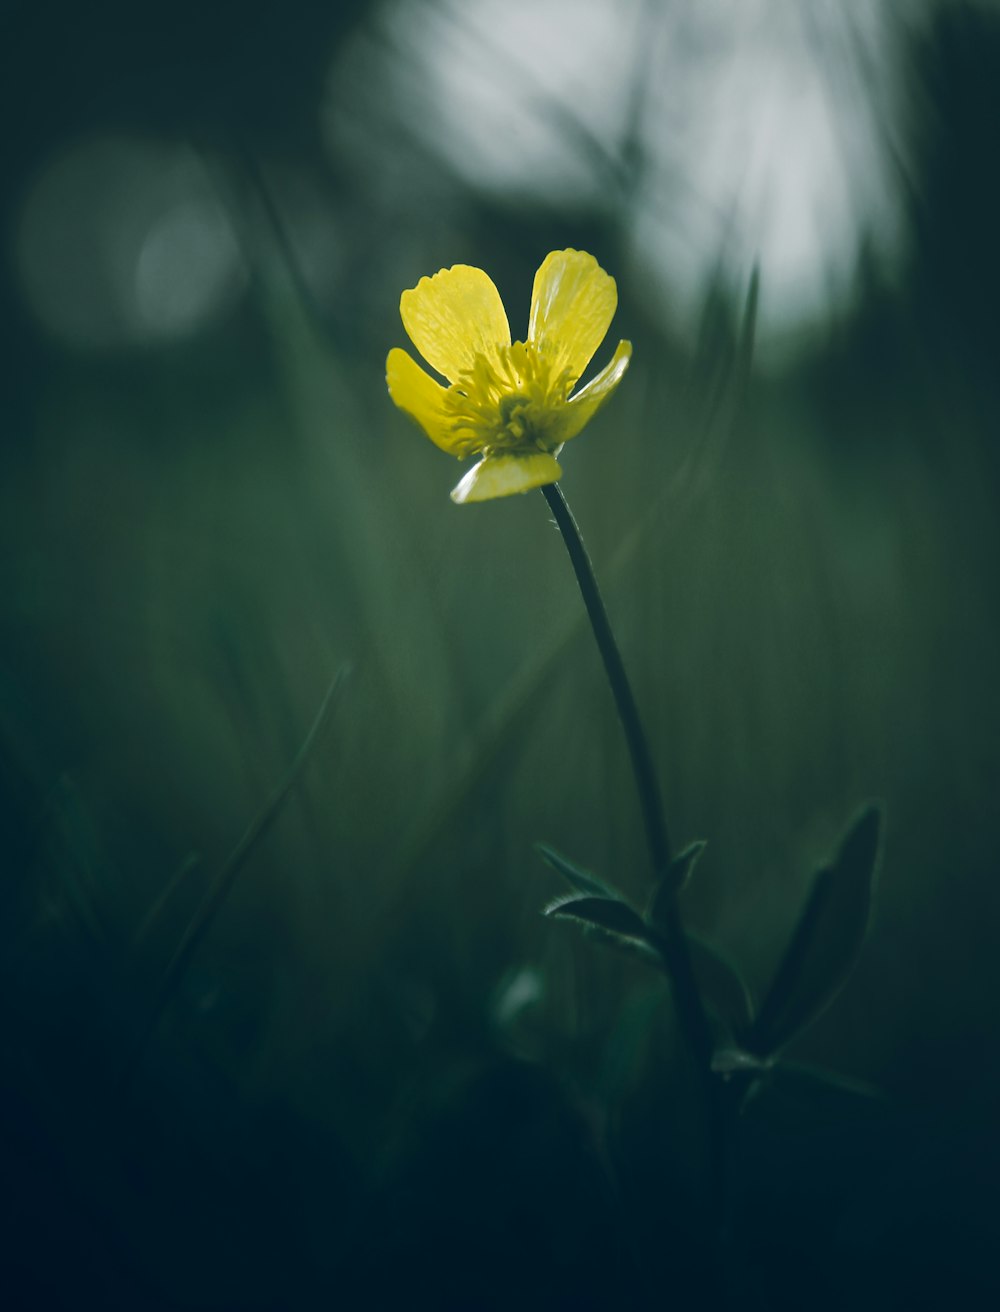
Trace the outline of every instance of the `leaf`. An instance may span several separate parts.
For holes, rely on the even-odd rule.
[[[857,962],[869,926],[874,878],[878,855],[882,812],[874,805],[868,807],[850,829],[831,865],[818,871],[800,918],[746,1045],[760,1055],[776,1052],[815,1021],[839,991]]]
[[[689,844],[678,856],[673,859],[652,893],[646,918],[653,924],[662,928],[669,916],[669,912],[674,898],[685,886],[697,861],[707,844],[705,840],[698,840]]]
[[[556,899],[545,908],[543,914],[550,917],[575,920],[583,924],[589,931],[597,933],[608,944],[642,956],[646,960],[662,968],[664,964],[657,935],[634,909],[618,898],[567,895]]]
[[[707,845],[706,840],[695,840],[686,846],[679,855],[673,859],[667,873],[667,878],[672,884],[675,890],[679,892],[685,887],[689,880],[694,867]]]
[[[702,1000],[724,1024],[738,1041],[750,1032],[753,1022],[753,1003],[751,994],[738,969],[727,957],[712,945],[689,932],[686,936],[693,970]]]
[[[544,914],[551,917],[575,919],[609,932],[644,941],[649,938],[649,931],[644,921],[630,906],[617,898],[590,896],[575,897],[569,896],[555,900],[545,908]]]
[[[759,301],[760,267],[755,261],[748,286],[737,346],[737,372],[736,384],[741,400],[746,389],[747,381],[750,375],[754,353]]]
[[[601,898],[609,898],[621,901],[620,896],[614,888],[576,865],[566,857],[544,843],[535,843],[535,849],[549,865],[559,872],[578,893]]]

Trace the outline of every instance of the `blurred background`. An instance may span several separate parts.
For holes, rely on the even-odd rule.
[[[287,0],[282,4],[6,1],[2,17],[3,190],[0,220],[4,401],[0,451],[0,934],[3,1205],[0,1275],[8,1307],[196,1308],[710,1306],[694,1114],[664,982],[538,913],[560,886],[532,848],[543,839],[642,899],[647,885],[641,827],[622,740],[562,545],[537,494],[459,510],[447,498],[461,471],[388,402],[385,352],[403,343],[399,291],[456,261],[486,268],[523,336],[534,269],[552,248],[588,249],[619,282],[620,309],[595,368],[628,336],[635,358],[616,399],[566,453],[563,486],[586,535],[648,726],[675,840],[709,840],[683,905],[690,925],[739,961],[758,997],[769,981],[815,870],[862,802],[883,799],[887,822],[874,928],[856,975],[792,1055],[878,1087],[884,1099],[775,1084],[748,1110],[740,1143],[735,1227],[741,1307],[978,1306],[996,1278],[998,891],[998,390],[1000,7],[993,3],[737,0]],[[275,822],[250,850],[197,951],[163,996],[162,975],[236,843],[286,776],[335,672],[344,668],[325,725]]]

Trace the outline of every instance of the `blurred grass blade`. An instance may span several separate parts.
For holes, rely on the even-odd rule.
[[[746,1045],[759,1055],[773,1054],[816,1020],[846,981],[859,956],[869,924],[881,826],[881,810],[875,805],[868,807],[850,829],[831,865],[818,871],[804,909]]]
[[[135,933],[132,944],[133,951],[140,949],[161,919],[168,905],[189,879],[200,867],[202,863],[201,855],[196,852],[189,852],[175,869],[158,895],[154,900]]]
[[[740,402],[746,390],[753,362],[759,304],[760,270],[759,262],[755,262],[748,285],[737,350],[736,384]]]
[[[315,718],[287,773],[256,818],[252,821],[220,870],[197,912],[190,922],[166,969],[143,1030],[122,1076],[122,1086],[127,1085],[163,1012],[197,949],[207,933],[247,858],[275,821],[298,779],[329,718],[337,692],[350,667],[346,663],[337,670],[328,688]]]
[[[546,844],[540,842],[535,844],[535,849],[547,863],[565,878],[572,888],[581,894],[601,898],[610,898],[621,901],[621,897],[614,888],[578,866],[568,858]]]
[[[686,846],[678,856],[672,861],[668,874],[674,890],[678,892],[685,887],[689,880],[695,866],[707,844],[706,840],[696,840]]]

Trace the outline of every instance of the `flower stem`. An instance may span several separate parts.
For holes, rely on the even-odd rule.
[[[637,706],[600,592],[594,570],[575,520],[559,484],[549,484],[541,489],[567,547],[622,725],[636,784],[654,878],[658,882],[670,876],[671,848],[657,777]],[[704,1077],[711,1088],[712,1037],[695,977],[676,897],[668,898],[661,929],[679,1023]]]

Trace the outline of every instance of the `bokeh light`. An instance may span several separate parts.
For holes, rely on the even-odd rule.
[[[51,159],[29,185],[22,202],[13,254],[26,301],[43,326],[57,337],[78,348],[116,348],[160,343],[198,332],[235,307],[245,283],[245,266],[237,237],[207,168],[189,147],[145,140],[106,137],[80,140]]]
[[[706,280],[722,271],[735,289],[744,285],[754,264],[760,267],[765,293],[760,306],[758,346],[766,354],[794,354],[830,313],[849,305],[860,250],[875,250],[887,271],[904,263],[911,249],[896,156],[905,110],[900,42],[927,10],[923,2],[898,15],[865,0],[807,10],[760,1],[723,0],[685,8],[596,0],[586,4],[477,1],[469,4],[385,5],[372,29],[342,53],[331,74],[330,116],[343,128],[346,118],[369,118],[481,194],[557,212],[570,206],[620,225],[640,281],[650,289],[650,312],[666,313],[680,331],[691,331]]]

